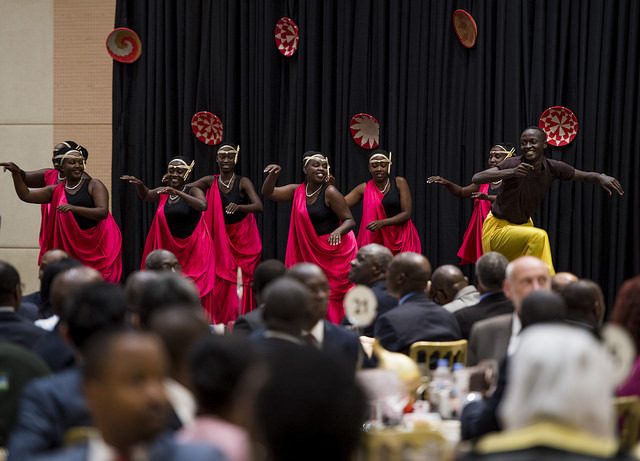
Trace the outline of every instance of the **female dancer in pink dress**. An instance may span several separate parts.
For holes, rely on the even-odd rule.
[[[347,204],[350,208],[362,200],[363,204],[363,214],[357,240],[359,248],[371,243],[377,243],[386,247],[394,254],[408,251],[421,253],[421,246],[417,231],[411,220],[412,204],[411,192],[405,178],[401,177],[390,178],[391,154],[381,149],[376,149],[369,158],[369,170],[373,178],[366,183],[362,183],[355,187],[345,198]]]
[[[219,323],[214,310],[214,289],[215,275],[213,247],[204,219],[203,213],[207,208],[207,202],[204,193],[198,188],[189,188],[185,183],[193,168],[195,162],[188,163],[184,157],[176,156],[168,163],[168,171],[164,178],[169,185],[149,190],[138,178],[128,175],[121,176],[122,179],[136,185],[137,194],[144,200],[159,203],[147,237],[142,257],[142,270],[147,256],[153,250],[162,248],[173,252],[182,266],[182,274],[191,279],[198,287],[202,305],[211,323]]]
[[[16,191],[20,199],[28,203],[51,204],[52,214],[45,224],[44,234],[50,248],[64,249],[72,257],[99,271],[107,281],[116,283],[120,280],[122,272],[121,249],[121,236],[120,231],[108,209],[109,201],[108,192],[102,181],[85,176],[85,160],[81,150],[64,145],[57,153],[61,161],[61,173],[65,180],[59,184],[31,190],[26,185],[20,169],[14,163],[1,163],[5,170],[11,171]]]
[[[252,287],[254,270],[261,261],[262,243],[254,214],[262,212],[263,205],[250,179],[236,175],[234,171],[240,147],[225,142],[218,150],[216,157],[220,174],[204,177],[188,185],[205,191],[208,206],[204,214],[206,224],[210,232],[215,250],[215,315],[217,323],[225,323],[236,320],[237,316],[252,311],[254,304]],[[237,268],[242,269],[242,310],[239,310],[237,288]]]
[[[355,226],[355,222],[342,194],[333,185],[327,184],[330,177],[328,159],[321,152],[306,152],[303,157],[303,169],[307,180],[301,184],[290,184],[276,188],[277,179],[281,170],[281,165],[269,164],[263,172],[268,173],[262,188],[262,194],[275,201],[293,201],[285,262],[287,268],[299,262],[307,262],[316,264],[324,271],[330,286],[329,305],[327,319],[338,324],[344,315],[343,300],[346,292],[354,285],[347,280],[350,263],[355,258],[357,251],[356,239],[351,229]]]
[[[53,168],[48,168],[30,171],[19,171],[25,183],[28,188],[40,188],[62,183],[65,179],[62,173],[60,150],[65,148],[78,150],[82,155],[86,163],[88,157],[88,153],[86,149],[73,141],[65,141],[54,146],[52,160]],[[50,203],[41,204],[41,224],[39,234],[39,244],[41,249],[38,260],[38,265],[43,254],[53,247],[52,236],[45,234],[46,224],[52,218],[55,211]],[[85,170],[84,177],[91,179]]]
[[[460,264],[474,264],[483,253],[482,242],[482,229],[484,221],[491,209],[491,204],[495,199],[502,184],[502,180],[489,184],[478,185],[472,184],[462,187],[440,176],[432,176],[426,182],[431,183],[443,184],[451,194],[457,197],[464,198],[472,197],[476,199],[474,203],[474,210],[467,229],[464,235],[462,244],[457,254],[461,259]],[[493,167],[515,154],[515,149],[511,143],[500,143],[493,146],[489,153],[488,163],[489,167]]]

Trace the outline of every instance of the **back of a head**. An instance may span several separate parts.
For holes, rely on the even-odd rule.
[[[250,344],[244,338],[210,335],[201,339],[192,349],[189,360],[191,382],[199,408],[199,414],[211,414],[221,416],[226,418],[234,405],[234,397],[238,383],[252,360],[252,355]]]
[[[506,273],[506,269],[509,262],[501,253],[495,252],[488,252],[478,259],[475,266],[475,275],[479,291],[485,293],[502,291],[503,283]]]
[[[194,284],[179,274],[168,272],[159,273],[157,278],[148,282],[140,295],[140,322],[142,327],[147,326],[153,312],[160,309],[165,306],[178,304],[191,306],[194,310],[198,310],[202,309],[199,295],[197,289]]]
[[[381,272],[385,273],[387,269],[393,258],[393,253],[386,247],[382,245],[376,243],[372,243],[362,247],[359,251],[365,252],[372,262],[380,265]]]
[[[611,360],[605,350],[592,334],[581,328],[557,324],[553,325],[535,325],[522,332],[518,349],[510,361],[508,383],[504,399],[498,410],[505,430],[516,430],[540,421],[552,421],[602,437],[613,438],[615,429],[612,399],[614,389]]]
[[[254,412],[259,434],[265,443],[271,459],[282,461],[294,461],[303,458],[307,461],[347,461],[351,459],[359,437],[365,414],[365,399],[363,391],[357,386],[353,375],[331,358],[312,348],[297,348],[286,355],[274,355],[268,359],[266,380],[258,390],[255,401]]]
[[[68,258],[55,261],[47,265],[41,278],[40,291],[43,309],[42,307],[44,316],[49,316],[53,315],[53,312],[50,299],[50,292],[53,279],[60,273],[74,267],[82,266],[81,262],[72,258]]]
[[[164,249],[155,249],[146,256],[144,268],[149,271],[164,272],[181,272],[182,268],[175,254],[168,250]]]
[[[186,374],[188,355],[193,345],[200,339],[210,334],[210,328],[202,313],[202,309],[195,309],[188,305],[172,305],[163,307],[151,313],[147,329],[159,336],[166,348],[170,361],[172,377],[183,382],[185,377],[181,373]]]
[[[279,277],[285,275],[287,270],[284,264],[280,260],[274,259],[271,259],[264,261],[255,268],[252,288],[255,296],[260,296],[263,290],[267,284]]]
[[[20,292],[20,283],[21,283],[19,274],[14,266],[5,261],[0,261],[0,301],[5,305],[12,305],[20,301],[18,295]],[[13,306],[17,308],[19,306]]]
[[[56,315],[62,316],[66,300],[70,298],[73,294],[82,288],[83,286],[101,283],[106,283],[102,275],[97,270],[83,265],[79,265],[58,273],[54,278],[51,285],[49,298],[51,307]]]
[[[523,329],[535,324],[543,323],[562,322],[567,319],[567,308],[565,302],[559,294],[549,291],[534,291],[525,297],[522,303],[520,313],[520,318]]]
[[[77,349],[82,350],[88,340],[99,332],[123,329],[125,325],[126,302],[121,288],[115,285],[103,283],[85,285],[72,295],[67,301],[63,310],[63,315],[61,321],[67,325],[69,335]]]
[[[410,252],[404,252],[396,255],[390,264],[388,273],[397,273],[402,272],[405,274],[404,293],[415,291],[423,291],[426,287],[432,275],[431,266],[427,258],[418,253]]]
[[[290,276],[286,276],[275,280],[266,287],[264,294],[264,308],[263,317],[268,329],[283,331],[290,333],[298,334],[303,325],[310,315],[309,307],[311,300],[309,290],[298,280]]]
[[[460,289],[468,286],[468,281],[458,266],[447,264],[438,267],[433,273],[431,280],[431,287],[430,291],[432,299],[437,303],[441,305],[447,304],[453,300]]]
[[[582,279],[570,283],[565,286],[560,293],[567,306],[567,315],[569,320],[587,324],[596,329],[600,328],[602,323],[605,310],[604,299],[602,292],[598,284],[588,279]]]
[[[640,276],[637,276],[624,282],[618,291],[613,309],[610,316],[610,320],[627,328],[632,336],[636,344],[636,350],[640,351]]]
[[[556,292],[561,293],[566,286],[571,283],[578,280],[578,277],[572,273],[568,272],[559,272],[552,275],[551,280],[551,290]]]

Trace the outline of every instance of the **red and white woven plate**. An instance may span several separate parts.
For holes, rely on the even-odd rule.
[[[572,142],[576,135],[578,130],[578,122],[576,117],[571,110],[562,106],[553,106],[544,111],[539,120],[539,127],[546,133],[548,144],[555,146],[563,146]]]
[[[139,37],[133,30],[126,28],[116,28],[107,36],[106,43],[107,51],[112,58],[120,62],[127,63],[135,62],[141,55],[141,42]]]
[[[350,129],[353,140],[359,145],[364,148],[369,149],[376,148],[379,144],[379,122],[372,116],[365,113],[359,113],[352,117],[350,124]]]
[[[193,116],[191,124],[194,135],[202,142],[208,145],[215,145],[220,143],[223,138],[223,125],[220,119],[216,115],[206,111],[200,111]]]
[[[297,25],[289,18],[284,17],[280,19],[276,25],[275,34],[275,39],[278,50],[285,56],[288,57],[292,56],[296,51],[298,47],[299,36]]]
[[[462,9],[457,9],[453,15],[453,23],[455,31],[462,45],[467,48],[471,48],[475,45],[477,37],[477,26],[472,16]]]

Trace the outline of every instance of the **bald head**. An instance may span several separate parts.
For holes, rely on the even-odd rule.
[[[522,300],[533,291],[540,290],[550,291],[550,282],[551,278],[548,266],[541,260],[532,256],[523,256],[514,260],[507,266],[506,273],[506,278],[503,285],[503,289],[506,297],[511,299],[514,306],[515,312],[519,314]]]
[[[431,279],[430,298],[439,305],[445,305],[452,301],[460,290],[468,285],[468,280],[457,266],[451,265],[444,265],[437,268],[434,272]]]
[[[302,329],[306,327],[309,323],[311,300],[310,292],[302,282],[297,279],[290,276],[278,278],[266,287],[264,295],[264,306],[263,317],[268,329],[283,332],[296,336],[300,336]]]
[[[129,312],[136,317],[135,319],[131,319],[135,327],[139,326],[140,301],[143,293],[147,286],[158,280],[160,276],[156,271],[136,271],[129,275],[127,278],[124,290],[126,300]]]
[[[50,263],[64,259],[70,258],[70,255],[62,249],[51,249],[44,253],[40,261],[39,272],[38,278],[41,280],[43,276],[44,272],[46,268]]]
[[[182,268],[178,261],[177,257],[170,251],[163,249],[157,249],[150,252],[145,260],[145,269],[148,270],[162,272],[181,272]]]
[[[568,314],[568,318],[573,321],[587,324],[595,329],[599,329],[602,324],[606,308],[602,291],[597,283],[587,279],[581,279],[566,285],[560,293],[567,306]]]
[[[431,276],[431,266],[427,258],[420,254],[411,252],[404,252],[395,256],[391,262],[387,274],[387,292],[393,296],[400,298],[412,292],[420,292],[424,291]]]
[[[551,279],[551,290],[557,293],[559,293],[569,284],[578,280],[577,276],[569,272],[560,272],[553,275]]]
[[[60,316],[64,307],[66,300],[82,288],[88,285],[104,283],[104,279],[98,271],[92,268],[85,266],[77,266],[66,270],[56,275],[52,282],[50,294],[51,304],[56,315]]]
[[[348,275],[348,280],[354,283],[369,285],[377,281],[385,278],[388,267],[393,257],[391,251],[387,248],[381,245],[373,243],[366,245],[359,249],[355,259],[350,262],[351,266]]]

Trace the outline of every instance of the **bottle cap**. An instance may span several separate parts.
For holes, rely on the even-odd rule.
[[[457,362],[455,363],[454,363],[452,368],[454,372],[456,371],[464,368],[464,365],[462,363],[458,362]]]
[[[444,359],[439,359],[437,363],[437,366],[440,367],[448,367],[449,362],[448,361],[446,358]]]

